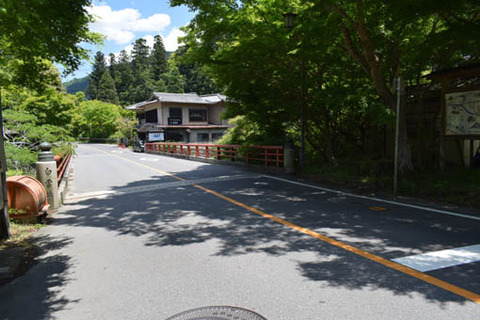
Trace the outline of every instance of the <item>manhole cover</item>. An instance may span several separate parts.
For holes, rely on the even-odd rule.
[[[178,314],[171,317],[166,320],[267,320],[267,319],[252,311],[241,308],[236,307],[222,306],[212,306],[210,307],[206,307],[189,310]]]

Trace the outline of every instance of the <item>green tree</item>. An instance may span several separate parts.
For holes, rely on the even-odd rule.
[[[146,43],[145,39],[141,38],[136,40],[133,45],[132,54],[131,65],[133,78],[128,91],[128,97],[127,99],[128,103],[136,103],[147,99],[155,89],[155,82],[153,78],[152,68],[150,66],[150,49]]]
[[[172,0],[172,5],[187,5],[198,14],[184,30],[188,33],[184,40],[189,46],[186,56],[191,61],[202,64],[214,75],[216,82],[235,103],[231,103],[228,111],[230,116],[245,115],[244,121],[254,121],[260,125],[268,136],[298,135],[301,105],[305,108],[307,146],[315,146],[314,150],[321,150],[324,157],[333,161],[339,145],[349,141],[361,141],[367,123],[389,121],[395,109],[395,91],[392,80],[401,75],[410,85],[428,81],[422,76],[435,68],[455,65],[479,58],[479,42],[473,40],[478,32],[479,3],[472,0],[411,2],[387,0],[332,0],[319,2],[275,0],[243,1],[217,0],[210,1]],[[404,115],[402,112],[400,165],[405,170],[411,170],[412,164]],[[285,29],[281,16],[291,10],[291,5],[298,16],[293,30]]]
[[[127,116],[126,115],[132,113],[125,110],[121,107],[117,105],[96,100],[88,101],[82,103],[72,111],[72,116],[73,134],[78,137],[109,138],[114,136],[120,128],[119,121]]]
[[[150,59],[151,59],[151,64],[152,68],[153,78],[156,81],[158,81],[163,73],[167,72],[168,68],[168,59],[166,51],[163,42],[161,35],[156,35],[154,39],[154,43],[153,48]]]
[[[134,73],[133,80],[129,88],[128,93],[128,103],[132,103],[131,104],[143,101],[149,98],[154,91],[156,91],[157,86],[151,77],[151,72],[147,68],[145,71],[139,72]]]
[[[70,111],[75,107],[76,101],[72,95],[67,95],[52,88],[48,88],[43,92],[38,94],[34,94],[29,97],[19,106],[18,110],[23,111],[32,115],[35,116],[37,125],[42,125],[46,124],[61,127],[67,127],[70,122]]]
[[[163,74],[161,80],[162,78],[164,85],[165,83],[165,88],[167,92],[178,93],[183,93],[184,91],[184,78],[180,73],[174,61],[170,60],[168,64],[168,71]]]
[[[97,98],[100,82],[104,73],[106,72],[107,68],[104,54],[102,52],[98,51],[95,56],[95,60],[93,66],[92,72],[89,75],[89,83],[86,90],[86,94],[89,100],[93,100]]]
[[[115,81],[116,73],[117,62],[116,59],[115,54],[111,53],[109,55],[108,71],[109,71],[111,76]]]
[[[132,59],[131,61],[133,69],[140,72],[150,69],[149,66],[150,49],[147,44],[145,39],[141,38],[136,40],[133,44],[132,53]]]
[[[34,87],[40,90],[45,87],[44,73],[50,68],[45,64],[45,60],[57,62],[63,65],[67,73],[77,69],[83,59],[87,58],[89,51],[79,44],[84,43],[99,43],[101,38],[88,30],[88,24],[93,21],[92,17],[87,13],[86,8],[91,4],[91,0],[75,0],[58,2],[54,0],[4,0],[0,4],[0,86],[5,86],[9,84],[19,84]],[[8,238],[9,231],[7,207],[5,203],[0,206],[2,210],[0,217],[0,238]],[[1,185],[5,188],[5,166],[3,139],[3,135],[0,139]],[[0,123],[4,122],[0,111]]]
[[[16,86],[10,85],[3,90],[3,103],[6,108],[4,115],[4,126],[7,139],[14,142],[22,141],[27,142],[31,145],[37,145],[44,141],[71,141],[70,132],[71,111],[83,100],[83,93],[78,93],[78,96],[70,95],[57,90],[53,87],[48,88],[40,92]]]
[[[117,92],[115,87],[115,83],[108,70],[102,75],[102,77],[99,83],[97,95],[97,100],[99,100],[105,102],[116,104],[118,104],[118,97]]]
[[[82,61],[88,57],[89,51],[79,44],[84,43],[98,44],[102,39],[99,35],[89,31],[88,24],[94,20],[85,9],[91,4],[91,0],[76,0],[59,2],[54,0],[3,0],[0,4],[0,58],[0,84],[5,85],[12,82],[33,87],[42,88],[44,82],[42,73],[45,69],[45,60],[54,61],[63,65],[67,73],[77,69]],[[13,66],[14,72],[5,72],[7,65]]]
[[[219,92],[215,84],[215,83],[202,66],[198,63],[193,62],[189,62],[186,58],[185,54],[187,50],[187,46],[183,46],[178,48],[174,55],[174,59],[180,73],[184,79],[184,92],[195,92],[199,94],[209,94]]]
[[[281,2],[262,1],[260,7],[251,2],[240,3],[225,1],[196,2],[192,1],[173,1],[172,4],[186,4],[198,14],[185,29],[187,35],[184,39],[188,47],[185,62],[195,62],[205,67],[214,76],[217,86],[224,89],[224,93],[231,99],[227,111],[227,116],[231,118],[239,115],[244,116],[242,122],[251,121],[256,123],[263,131],[261,143],[272,144],[284,144],[288,127],[299,128],[299,105],[298,101],[300,84],[298,64],[289,52],[292,49],[288,42],[288,32],[283,25],[282,13],[286,12],[288,5],[286,0],[282,8]],[[257,135],[252,135],[251,141],[259,142]]]
[[[115,68],[115,83],[117,91],[119,98],[119,103],[122,105],[127,105],[130,103],[129,96],[129,92],[130,86],[133,81],[133,70],[132,70],[130,57],[126,51],[122,50],[120,53],[118,61]]]

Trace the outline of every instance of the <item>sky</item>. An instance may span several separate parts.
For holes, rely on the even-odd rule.
[[[88,12],[96,17],[96,22],[90,25],[90,30],[103,34],[106,38],[102,46],[81,45],[91,51],[91,61],[84,61],[80,68],[72,74],[62,79],[64,81],[83,77],[89,74],[92,67],[93,57],[98,50],[107,55],[113,53],[117,54],[124,49],[130,52],[132,47],[132,43],[137,39],[142,38],[146,38],[148,46],[152,47],[154,36],[160,34],[163,38],[164,44],[167,51],[175,51],[178,47],[177,38],[183,35],[180,27],[187,25],[194,16],[194,13],[190,12],[187,7],[170,7],[169,0],[94,0],[92,6],[88,8]]]

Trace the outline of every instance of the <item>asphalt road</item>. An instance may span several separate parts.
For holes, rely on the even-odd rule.
[[[475,257],[475,252],[462,251],[467,260],[448,267],[437,267],[443,255],[435,254],[426,261],[416,259],[417,255],[464,247],[476,249],[480,242],[480,221],[351,195],[232,167],[207,164],[148,154],[138,154],[112,146],[98,145],[80,145],[74,160],[71,185],[66,204],[47,227],[39,231],[38,240],[43,250],[38,263],[27,274],[0,288],[0,319],[163,319],[189,309],[217,305],[237,306],[255,311],[269,320],[392,319],[480,319],[480,261],[468,261],[468,255]],[[434,266],[422,272],[395,262],[408,255],[425,265],[433,260]],[[447,251],[443,256],[452,257],[458,251]]]

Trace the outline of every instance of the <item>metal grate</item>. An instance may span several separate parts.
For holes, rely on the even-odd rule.
[[[267,319],[252,311],[245,309],[236,307],[224,306],[209,306],[211,307],[206,307],[194,309],[182,312],[167,319],[168,320],[267,320]]]

